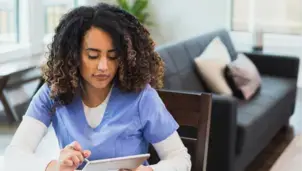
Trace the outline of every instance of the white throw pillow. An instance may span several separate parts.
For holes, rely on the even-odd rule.
[[[227,64],[231,63],[231,58],[226,47],[222,42],[219,37],[215,37],[206,48],[202,54],[194,59],[195,64],[200,75],[204,81],[207,85],[208,88],[214,93],[220,94],[223,95],[233,95],[232,91],[227,82],[224,75],[224,70]]]

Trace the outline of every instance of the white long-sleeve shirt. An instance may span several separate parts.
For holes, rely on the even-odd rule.
[[[21,171],[25,170],[36,171],[44,171],[51,160],[56,159],[58,154],[58,149],[46,149],[49,153],[53,153],[53,155],[40,153],[36,151],[40,143],[48,132],[48,128],[40,121],[28,116],[24,116],[22,121],[15,134],[9,146],[7,147],[4,158],[5,171]],[[187,149],[183,144],[177,132],[175,132],[164,140],[160,142],[152,144],[157,152],[161,160],[159,163],[151,166],[154,171],[190,171],[191,167],[190,155],[188,154]],[[86,119],[90,126],[94,127],[100,123],[102,119],[104,113],[104,109],[107,105],[105,99],[105,103],[102,103],[99,107],[93,108],[89,108],[84,105]],[[45,145],[43,149],[48,148]]]

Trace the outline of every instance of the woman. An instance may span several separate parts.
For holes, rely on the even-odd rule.
[[[22,122],[5,154],[7,170],[41,170],[51,171],[55,170],[66,171],[72,171],[83,165],[84,157],[93,160],[148,153],[148,144],[152,144],[158,153],[161,160],[158,164],[141,166],[134,170],[145,171],[159,170],[172,171],[189,171],[191,167],[190,157],[176,132],[178,125],[163,104],[155,89],[161,87],[164,69],[162,60],[154,50],[154,44],[148,32],[135,17],[117,7],[102,3],[95,6],[79,7],[65,14],[56,29],[46,67],[43,71],[44,78],[46,83],[42,86],[32,100]],[[52,122],[61,150],[59,158],[50,161],[35,157],[34,152]],[[27,164],[15,164],[22,161]]]

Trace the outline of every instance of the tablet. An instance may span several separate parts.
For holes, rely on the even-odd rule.
[[[121,157],[106,159],[92,161],[88,161],[82,170],[83,171],[93,171],[97,170],[106,171],[117,171],[120,169],[134,169],[138,167],[144,163],[150,156],[150,154],[148,153],[146,154],[135,155],[131,156]]]

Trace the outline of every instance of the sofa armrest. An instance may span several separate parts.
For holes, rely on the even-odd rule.
[[[220,170],[229,171],[234,171],[235,155],[236,136],[237,126],[237,104],[236,100],[232,97],[228,97],[224,96],[216,95],[213,94],[212,99],[213,99],[212,108],[212,113],[210,134],[208,154],[208,158],[207,171],[216,171]]]
[[[277,55],[267,54],[256,53],[244,52],[244,54],[252,60],[258,69],[261,75],[267,75],[283,77],[294,78],[298,78],[299,63],[299,59],[298,57]]]

